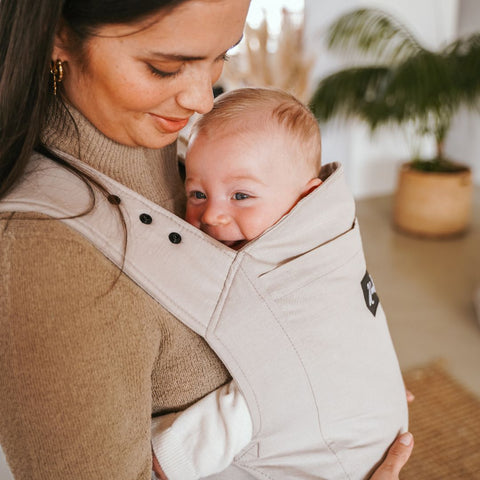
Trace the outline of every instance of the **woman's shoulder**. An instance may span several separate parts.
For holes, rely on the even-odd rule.
[[[91,244],[83,236],[60,220],[56,219],[45,214],[34,212],[0,212],[0,241],[2,245],[2,249],[17,249],[22,250],[27,246],[34,251],[43,248],[47,245],[47,250],[53,250],[58,253],[59,249],[62,245],[74,244],[86,250]]]
[[[82,235],[60,221],[38,213],[14,213],[2,212],[0,216],[0,261],[2,266],[0,275],[3,284],[10,284],[10,292],[15,289],[53,290],[69,292],[76,290],[86,295],[97,295],[100,289],[112,282],[118,274],[118,269],[108,260]]]

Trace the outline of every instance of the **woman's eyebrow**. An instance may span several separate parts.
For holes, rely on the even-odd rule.
[[[204,56],[194,56],[178,54],[171,53],[155,52],[150,52],[151,56],[159,58],[163,60],[178,62],[188,62],[205,60],[208,57]],[[228,51],[236,46],[240,43],[243,38],[243,34],[242,36],[234,45],[218,56],[220,58],[225,55]]]

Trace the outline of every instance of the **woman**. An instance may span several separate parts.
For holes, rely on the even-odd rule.
[[[1,309],[1,359],[0,440],[15,478],[89,478],[148,479],[151,471],[150,416],[182,409],[229,380],[228,372],[203,339],[185,327],[79,233],[62,222],[37,213],[14,213],[14,209],[2,214],[0,305]],[[227,51],[240,40],[250,0],[65,0],[1,0],[0,5],[1,65],[0,196],[5,197],[22,179],[34,150],[72,169],[92,186],[98,172],[170,211],[182,215],[182,186],[177,170],[174,140],[193,112],[204,113],[212,107],[212,84],[219,78]],[[412,446],[395,445],[405,456],[389,455],[382,479],[396,478]],[[108,191],[113,216],[119,223],[126,218],[114,216],[121,198]],[[140,221],[147,226],[152,220],[149,214],[140,214]]]

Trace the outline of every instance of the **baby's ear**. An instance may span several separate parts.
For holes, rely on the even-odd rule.
[[[300,198],[302,198],[306,196],[318,187],[322,182],[321,178],[316,177],[309,180],[309,181],[304,187]]]

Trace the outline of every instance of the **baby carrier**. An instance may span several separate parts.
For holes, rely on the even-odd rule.
[[[108,199],[97,193],[95,207],[90,213],[73,218],[66,218],[83,212],[90,203],[89,193],[81,179],[43,156],[35,153],[24,179],[0,204],[0,211],[39,212],[57,218],[87,238],[142,288],[194,331],[203,336],[227,367],[246,399],[253,422],[253,439],[237,457],[231,467],[210,479],[356,479],[367,478],[398,433],[407,428],[407,411],[403,382],[383,311],[372,280],[366,269],[353,198],[346,185],[341,164],[328,164],[321,169],[322,185],[302,200],[284,217],[261,236],[238,251],[231,250],[161,207],[67,155],[57,152],[64,158],[93,175],[119,200],[127,224],[128,242],[124,251],[124,230]]]

